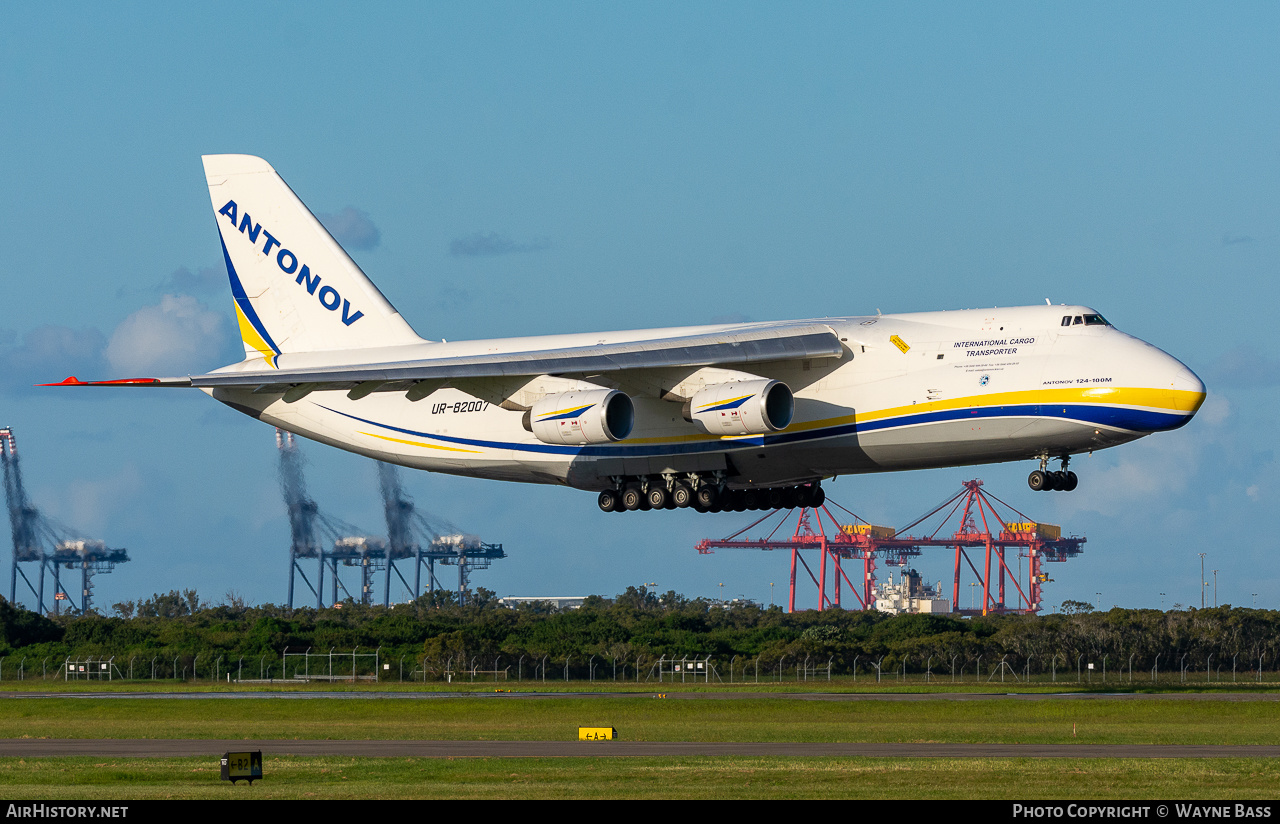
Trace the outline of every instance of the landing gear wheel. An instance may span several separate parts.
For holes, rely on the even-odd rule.
[[[1059,488],[1067,492],[1074,490],[1078,484],[1078,476],[1072,471],[1068,471],[1064,473],[1065,475],[1065,481]]]
[[[668,492],[665,487],[655,485],[650,487],[647,494],[647,502],[652,509],[662,509],[667,507],[669,497]]]
[[[687,484],[680,483],[676,483],[671,490],[671,503],[677,508],[685,508],[689,506],[693,503],[693,492]]]
[[[784,508],[785,504],[784,489],[774,487],[766,490],[766,500],[767,504],[766,508],[773,509],[779,509]]]
[[[788,487],[783,490],[782,500],[783,498],[783,507],[789,509],[793,509],[800,505],[800,499],[799,490],[795,487]]]
[[[626,487],[623,491],[621,497],[622,507],[629,511],[633,511],[640,510],[645,502],[643,494],[638,486],[631,485]]]
[[[762,495],[758,489],[745,489],[741,493],[746,509],[752,511],[758,510],[761,506]]]
[[[614,512],[618,511],[622,508],[619,493],[615,490],[609,489],[601,492],[598,498],[598,506],[604,512]]]
[[[798,506],[806,508],[814,508],[820,505],[818,498],[820,494],[820,488],[816,485],[805,485],[797,488],[798,498]]]
[[[815,509],[823,506],[825,502],[825,492],[821,486],[815,485],[810,506]]]
[[[1049,488],[1049,477],[1047,472],[1040,470],[1035,470],[1028,477],[1028,485],[1034,491],[1044,491]]]
[[[715,507],[719,496],[715,487],[709,486],[700,486],[695,495],[695,504],[699,507],[709,511]]]

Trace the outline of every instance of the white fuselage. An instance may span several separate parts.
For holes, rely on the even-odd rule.
[[[317,391],[291,403],[278,396],[231,388],[205,389],[215,398],[288,431],[380,460],[431,471],[515,481],[565,484],[584,489],[605,489],[622,477],[717,472],[733,487],[777,486],[847,474],[1057,457],[1113,446],[1186,423],[1204,399],[1204,384],[1182,364],[1159,349],[1106,325],[1063,325],[1064,319],[1093,313],[1084,306],[1041,306],[822,319],[843,342],[842,357],[750,364],[749,373],[785,382],[794,394],[794,418],[785,429],[766,435],[716,438],[690,423],[663,388],[690,378],[691,368],[584,376],[578,383],[624,389],[635,404],[635,425],[628,438],[614,443],[570,447],[543,443],[523,426],[523,414],[448,386],[414,402],[402,392],[377,392],[353,401],[342,391]],[[411,345],[339,352],[281,354],[276,365],[282,369],[470,356],[662,339],[688,334],[750,328],[739,325]],[[220,371],[254,368],[250,361]]]

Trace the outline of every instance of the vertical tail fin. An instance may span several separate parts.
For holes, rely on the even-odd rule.
[[[263,357],[274,367],[278,355],[296,352],[366,348],[418,343],[421,339],[270,165],[260,158],[244,155],[211,155],[202,157],[247,358]]]

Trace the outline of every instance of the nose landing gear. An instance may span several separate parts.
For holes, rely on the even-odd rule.
[[[1064,455],[1059,458],[1061,465],[1061,471],[1048,471],[1049,458],[1046,454],[1040,457],[1040,469],[1032,472],[1028,477],[1028,486],[1035,491],[1072,491],[1078,486],[1078,478],[1076,473],[1068,470],[1069,455]]]

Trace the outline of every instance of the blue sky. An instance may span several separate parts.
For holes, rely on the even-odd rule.
[[[130,550],[133,562],[97,579],[98,606],[191,586],[214,602],[232,589],[254,602],[284,600],[288,530],[277,486],[273,431],[194,392],[33,390],[35,381],[203,371],[240,357],[199,155],[234,151],[265,156],[315,212],[327,215],[356,259],[421,335],[454,339],[749,320],[1057,302],[1086,304],[1189,364],[1208,384],[1211,398],[1189,427],[1075,461],[1083,483],[1073,494],[1031,494],[1024,464],[839,478],[828,495],[871,521],[901,526],[974,477],[1026,513],[1090,537],[1085,555],[1052,569],[1049,603],[1069,598],[1138,607],[1199,603],[1199,551],[1218,574],[1219,602],[1280,608],[1280,565],[1275,559],[1275,416],[1280,356],[1273,332],[1280,245],[1280,11],[1274,4],[681,3],[236,4],[66,4],[8,9],[0,35],[1,240],[6,309],[0,328],[0,423],[14,426],[35,502],[61,522]],[[695,542],[735,531],[748,516],[678,512],[604,516],[588,493],[405,472],[403,482],[420,507],[506,547],[510,556],[473,580],[504,595],[611,594],[647,581],[691,595],[782,597],[788,561],[775,553],[694,553]],[[382,529],[375,470],[368,460],[307,443],[310,492],[327,512],[372,531]],[[918,564],[927,579],[947,575],[941,555]]]

